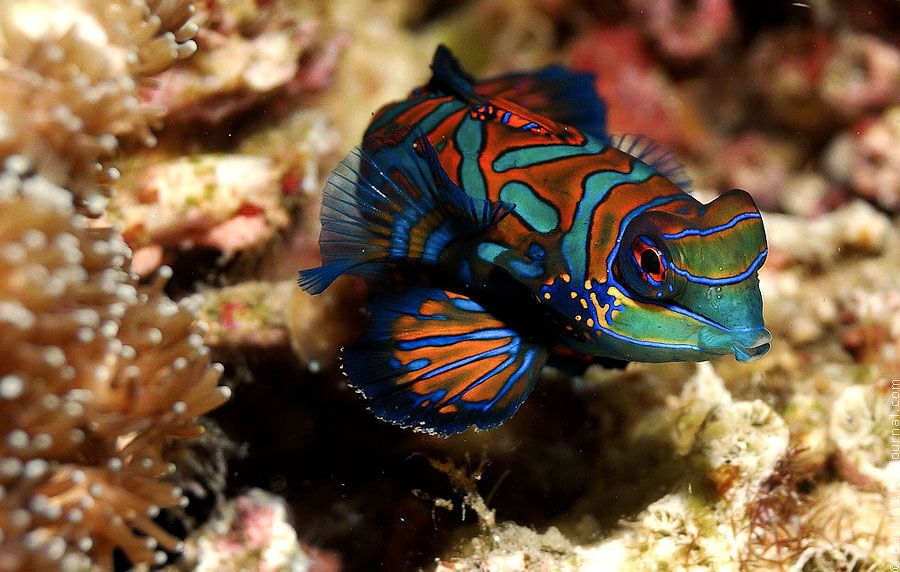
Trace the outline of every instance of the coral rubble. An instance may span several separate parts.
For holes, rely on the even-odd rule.
[[[199,571],[239,572],[245,570],[257,570],[261,572],[288,570],[295,572],[317,571],[328,572],[340,570],[340,561],[334,555],[304,546],[298,541],[296,534],[289,522],[286,506],[283,500],[260,489],[254,489],[228,502],[221,510],[221,515],[208,523],[186,543],[184,568]]]
[[[122,195],[116,202],[124,227],[123,232],[140,262],[135,268],[141,275],[153,271],[162,260],[164,247],[179,247],[187,249],[195,245],[208,245],[228,255],[266,242],[288,224],[288,215],[281,203],[282,193],[270,158],[247,155],[200,155],[180,158],[164,163],[151,165],[138,175],[140,182],[131,193]]]

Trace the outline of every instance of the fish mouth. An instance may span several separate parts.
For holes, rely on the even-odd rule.
[[[706,351],[717,354],[725,354],[732,353],[738,361],[747,362],[765,355],[769,350],[772,337],[769,331],[764,328],[760,328],[738,332],[709,327],[701,329],[699,340],[700,346]]]
[[[743,346],[736,343],[732,343],[732,351],[738,361],[747,362],[755,359],[764,355],[769,351],[770,347],[769,341],[765,341],[755,345],[749,346]],[[771,336],[767,330],[766,335],[768,336],[768,340],[771,340]]]

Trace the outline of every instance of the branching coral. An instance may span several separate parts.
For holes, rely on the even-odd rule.
[[[103,171],[97,161],[112,155],[118,148],[118,136],[134,134],[147,145],[156,142],[151,130],[159,120],[160,109],[140,104],[138,89],[145,79],[195,51],[196,45],[191,39],[197,27],[188,21],[194,8],[188,0],[80,0],[73,2],[61,0],[3,0],[0,4],[0,157],[15,153],[25,156],[55,183],[65,185],[115,179],[115,170]],[[75,186],[91,215],[99,215],[104,201],[93,185]]]
[[[0,182],[0,272],[5,278],[0,287],[0,345],[5,355],[0,372],[0,569],[101,566],[111,568],[113,550],[120,547],[133,563],[155,563],[166,558],[157,546],[177,551],[181,542],[152,521],[161,508],[178,506],[187,502],[178,486],[161,480],[174,469],[166,458],[167,443],[174,438],[194,437],[203,432],[196,418],[224,402],[229,390],[217,386],[222,367],[212,364],[194,323],[194,310],[189,303],[176,304],[162,293],[162,280],[150,286],[139,286],[130,270],[130,251],[114,229],[93,224],[74,212],[69,192],[28,171],[22,156],[8,157]]]

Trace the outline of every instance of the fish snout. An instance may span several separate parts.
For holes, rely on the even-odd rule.
[[[700,331],[699,342],[703,349],[712,353],[721,354],[733,353],[737,361],[746,362],[757,358],[767,353],[770,348],[771,334],[766,328],[762,327],[739,332],[720,329],[708,325]]]
[[[769,331],[764,328],[753,331],[753,336],[747,336],[746,339],[735,340],[732,344],[732,351],[738,361],[745,362],[753,360],[766,354],[770,348],[770,344],[772,337]]]

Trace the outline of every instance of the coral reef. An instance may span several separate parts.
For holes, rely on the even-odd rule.
[[[828,152],[826,167],[830,176],[836,180],[849,185],[853,192],[874,202],[887,210],[895,212],[900,210],[900,160],[896,154],[897,145],[900,140],[900,107],[894,106],[885,110],[882,115],[874,118],[851,133],[840,134],[834,139]]]
[[[895,490],[900,482],[900,461],[891,459],[888,434],[891,423],[891,411],[886,382],[879,386],[871,385],[846,387],[833,403],[830,419],[829,433],[836,450],[835,463],[840,474],[847,482],[864,489]]]
[[[825,66],[820,89],[822,99],[845,118],[855,118],[871,109],[877,109],[897,102],[900,97],[900,52],[876,36],[846,32],[839,36],[835,53]]]
[[[654,62],[638,31],[629,26],[599,26],[583,35],[568,50],[567,58],[574,67],[594,72],[597,77],[597,92],[604,94],[607,103],[610,133],[652,133],[655,139],[673,148],[696,150],[706,144],[711,135],[700,119],[698,110],[691,100],[679,91],[663,69]]]
[[[170,439],[195,437],[204,431],[196,418],[222,404],[230,392],[217,384],[223,370],[212,363],[193,322],[195,310],[189,300],[176,304],[161,292],[167,272],[153,284],[140,287],[129,269],[130,253],[121,236],[108,227],[94,227],[73,211],[71,193],[28,171],[24,157],[8,156],[0,182],[2,269],[4,276],[0,333],[6,358],[0,370],[0,431],[4,436],[0,449],[2,460],[0,511],[3,533],[0,545],[3,569],[100,566],[111,569],[113,549],[120,548],[133,563],[158,563],[167,557],[156,547],[178,551],[182,543],[152,520],[162,508],[183,506],[187,501],[177,484],[161,480],[174,470],[166,454]]]
[[[721,181],[716,187],[748,189],[761,209],[768,210],[777,210],[781,208],[780,202],[785,199],[782,190],[787,186],[790,175],[796,168],[803,156],[802,150],[798,149],[796,143],[777,140],[759,133],[749,132],[733,137],[721,150],[721,168],[717,174]]]
[[[677,61],[711,57],[721,50],[726,41],[734,36],[733,6],[729,0],[702,0],[691,5],[671,0],[630,0],[629,5],[638,20],[642,22],[647,33],[654,41],[665,55]]]
[[[554,570],[562,572],[572,572],[581,569],[585,561],[573,552],[573,546],[559,531],[552,527],[544,533],[540,534],[530,529],[510,523],[506,523],[490,530],[490,536],[483,539],[477,537],[467,549],[468,557],[439,562],[435,568],[435,572],[462,572],[480,570],[510,571],[521,570]]]
[[[184,65],[161,74],[158,79],[158,87],[141,94],[147,103],[165,108],[170,119],[181,121],[197,119],[210,124],[217,124],[278,95],[295,96],[320,90],[331,83],[334,64],[343,42],[339,36],[324,36],[316,12],[311,6],[287,2],[270,3],[213,1],[202,3],[195,20],[201,29],[196,38],[201,50]]]
[[[196,50],[190,1],[64,2],[33,0],[0,3],[0,155],[4,159],[0,180],[0,263],[5,277],[0,292],[0,337],[5,358],[0,371],[0,569],[112,569],[118,552],[134,564],[160,564],[183,545],[162,523],[161,509],[182,510],[189,500],[172,477],[181,459],[172,444],[204,434],[199,417],[227,401],[230,389],[217,385],[224,369],[212,362],[195,321],[198,299],[171,300],[163,290],[172,270],[163,267],[154,281],[142,285],[131,269],[132,254],[117,227],[101,217],[116,169],[103,167],[120,147],[120,138],[131,137],[152,146],[163,110],[141,103],[137,93],[150,84],[153,76]]]
[[[130,135],[152,146],[156,140],[150,128],[157,126],[162,110],[141,103],[138,94],[141,84],[179,59],[191,55],[197,48],[192,38],[198,29],[189,19],[194,8],[190,1],[83,1],[29,0],[24,2],[8,0],[0,3],[0,94],[0,155],[21,154],[54,183],[68,185],[81,194],[80,199],[88,212],[95,216],[102,213],[104,200],[93,183],[115,180],[116,170],[103,169],[97,160],[110,158],[119,147],[118,137]]]
[[[116,201],[119,217],[124,225],[123,234],[135,252],[135,270],[143,275],[154,270],[163,261],[165,247],[188,249],[196,245],[211,246],[227,255],[268,242],[278,230],[285,228],[290,220],[282,204],[282,193],[271,160],[265,156],[233,155],[201,155],[185,157],[149,166],[136,176],[140,181],[130,194],[123,193]]]
[[[204,303],[200,311],[200,322],[205,325],[205,341],[210,347],[247,352],[253,350],[274,351],[278,348],[292,348],[300,362],[314,373],[323,368],[334,368],[338,361],[338,349],[351,342],[358,334],[361,324],[363,298],[355,282],[343,280],[320,297],[315,298],[297,288],[294,280],[277,282],[246,281],[234,286],[208,290],[204,295]]]
[[[747,64],[751,86],[758,95],[772,119],[788,127],[806,132],[814,132],[830,124],[829,108],[823,101],[818,82],[833,52],[834,41],[828,33],[814,29],[778,30],[765,33],[758,38],[750,52]]]

